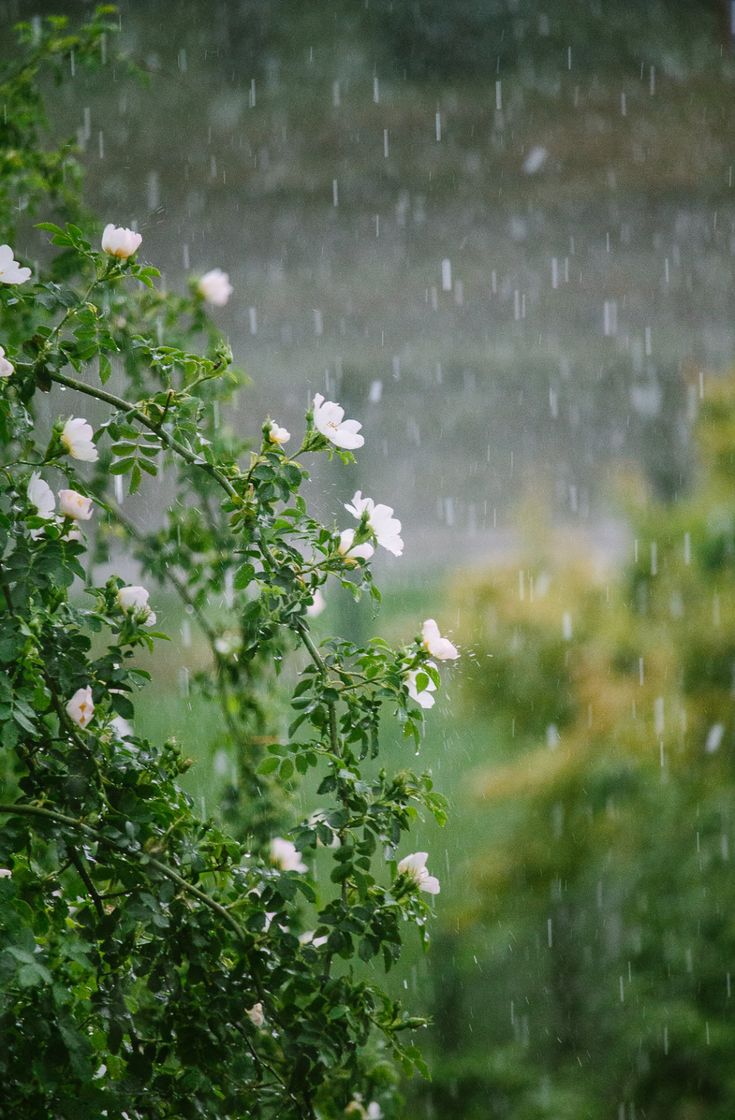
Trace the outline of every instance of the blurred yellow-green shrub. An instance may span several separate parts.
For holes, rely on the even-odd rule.
[[[673,505],[658,504],[631,481],[623,493],[630,526],[629,559],[617,572],[599,571],[583,545],[571,540],[561,552],[550,534],[535,541],[519,564],[463,578],[456,592],[470,664],[464,676],[464,705],[487,718],[491,763],[468,776],[464,813],[482,816],[481,839],[466,856],[470,888],[446,920],[447,970],[435,987],[436,1054],[432,1101],[466,1118],[522,1120],[730,1120],[735,1114],[735,476],[735,379],[709,382],[696,427],[698,463],[690,492]]]

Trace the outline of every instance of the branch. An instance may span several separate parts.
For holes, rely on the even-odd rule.
[[[130,415],[156,435],[168,448],[178,454],[191,465],[201,468],[212,476],[227,493],[229,497],[237,497],[237,491],[222,472],[172,437],[153,421],[136,405],[103,389],[91,386],[78,380],[57,372],[47,372],[50,380],[111,405],[117,409]]]
[[[185,892],[196,898],[226,921],[242,942],[249,945],[250,939],[243,929],[225,907],[185,879],[166,864],[144,852],[138,853],[132,852],[85,822],[58,812],[41,807],[20,803],[15,804],[0,804],[0,814],[9,815],[22,815],[41,818],[76,830],[93,839],[102,845],[116,849],[126,855],[134,855],[140,861],[148,864],[160,873],[174,882]]]
[[[69,849],[70,860],[76,869],[86,888],[91,897],[100,921],[104,919],[105,913],[102,901],[86,868],[82,859],[76,851]]]
[[[103,389],[91,386],[57,372],[48,373],[50,380],[111,405],[120,411],[131,415],[152,432],[173,451],[178,454],[191,465],[199,467],[211,475],[232,499],[238,497],[237,492],[225,475],[216,467],[203,460],[161,429],[158,425],[149,419],[144,412],[135,405]],[[323,676],[327,677],[327,668],[311,638],[305,625],[301,620],[295,629]],[[264,555],[275,568],[275,560],[267,545],[263,542],[261,547]],[[333,749],[338,749],[338,741],[336,737],[336,722],[330,719],[330,724],[334,722],[334,735],[330,727]]]
[[[203,460],[161,429],[159,424],[155,423],[137,406],[103,389],[91,386],[59,373],[49,373],[51,380],[109,404],[121,411],[131,415],[152,432],[173,451],[178,454],[191,465],[202,468],[214,478],[230,497],[238,497],[237,492],[225,475],[216,467]],[[302,619],[294,626],[297,633],[323,678],[328,679],[328,669]],[[340,754],[340,749],[335,702],[327,702],[331,750],[336,754]],[[263,555],[274,569],[278,566],[266,542],[261,542]]]
[[[177,576],[170,565],[166,565],[164,579],[170,583],[185,605],[191,608],[196,621],[210,645],[216,660],[220,657],[214,643],[217,637],[217,633],[210,624],[204,613],[188,590],[184,581]],[[106,509],[124,529],[130,537],[140,545],[145,545],[146,539],[144,535],[122,510],[119,505],[106,498],[105,503]],[[160,579],[160,573],[156,570],[154,574]]]

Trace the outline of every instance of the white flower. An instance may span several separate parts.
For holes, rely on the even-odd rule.
[[[148,605],[149,593],[144,587],[132,585],[134,586],[125,586],[119,589],[117,595],[118,604],[123,611],[134,614],[138,613],[143,616],[144,625],[151,626],[156,623],[157,617]]]
[[[427,619],[422,625],[422,643],[424,647],[431,655],[439,660],[453,660],[459,658],[459,653],[455,646],[448,639],[441,636],[437,623],[434,619]]]
[[[0,879],[12,877],[12,870],[5,868],[0,868]]]
[[[32,274],[30,268],[20,266],[18,261],[14,260],[13,251],[9,245],[5,244],[0,245],[0,282],[7,284],[21,284],[26,282]]]
[[[59,500],[59,507],[62,515],[77,520],[89,520],[93,514],[93,503],[91,499],[71,489],[63,489],[58,492]]]
[[[373,1101],[368,1104],[366,1116],[368,1120],[383,1120],[384,1115],[381,1107],[379,1103],[375,1101]]]
[[[27,489],[27,496],[30,503],[36,507],[38,516],[47,519],[52,518],[55,508],[55,498],[49,485],[43,480],[38,472],[34,472],[31,476]],[[38,533],[42,530],[34,530],[34,533]]]
[[[326,936],[314,937],[314,930],[308,930],[299,935],[298,941],[302,945],[311,945],[315,948],[319,948],[328,942],[328,937]]]
[[[364,443],[364,437],[358,434],[362,426],[357,420],[344,420],[344,409],[337,403],[325,400],[322,394],[316,394],[313,401],[313,413],[314,425],[318,431],[337,447],[352,450],[362,447]]]
[[[419,668],[408,671],[405,675],[404,680],[409,696],[424,709],[431,709],[434,705],[435,699],[431,693],[435,692],[437,687],[433,680],[429,677],[424,668]],[[419,692],[417,686],[417,677],[420,675],[427,677],[427,682]],[[432,669],[436,669],[436,665],[432,662],[427,663]]]
[[[130,737],[133,733],[133,727],[130,721],[117,714],[110,722],[110,727],[120,739]]]
[[[116,258],[126,260],[136,252],[142,241],[142,235],[124,227],[117,227],[108,222],[103,232],[101,243],[103,251]]]
[[[8,378],[14,373],[14,367],[10,361],[5,356],[5,349],[0,345],[0,378]]]
[[[70,719],[84,730],[93,718],[94,708],[91,686],[85,686],[87,687],[78,689],[66,705],[66,712]]]
[[[273,422],[271,422],[268,434],[269,441],[281,446],[290,440],[291,436],[289,431]]]
[[[283,871],[307,872],[308,868],[301,859],[300,854],[293,843],[280,837],[276,837],[271,840],[270,849],[271,860]]]
[[[98,458],[98,451],[92,439],[94,433],[92,427],[85,419],[72,417],[65,424],[61,433],[61,442],[68,454],[73,458],[87,462],[95,462]]]
[[[421,890],[434,895],[440,893],[440,885],[437,878],[430,875],[425,865],[429,854],[425,852],[417,852],[404,857],[398,864],[398,873],[405,875],[415,883]]]
[[[262,1003],[258,1002],[246,1011],[247,1016],[256,1028],[260,1029],[264,1024],[265,1018]]]
[[[226,657],[232,656],[240,647],[240,636],[238,632],[231,630],[224,632],[215,639],[214,644],[216,650],[221,656]]]
[[[355,536],[355,530],[351,529],[347,529],[340,533],[340,539],[338,547],[338,552],[343,557],[346,564],[350,565],[354,565],[355,560],[360,559],[369,560],[374,553],[374,547],[367,541],[353,547],[353,543]]]
[[[197,289],[204,299],[213,306],[221,307],[226,305],[233,291],[228,274],[216,267],[204,274],[197,283]]]
[[[318,588],[313,592],[312,603],[306,608],[306,612],[307,617],[316,617],[322,613],[326,607],[326,600],[320,588]]]
[[[396,556],[402,556],[404,544],[400,536],[401,522],[393,516],[394,511],[391,507],[381,504],[377,504],[370,498],[363,498],[361,491],[357,491],[353,497],[351,505],[346,504],[345,509],[359,520],[365,510],[368,515],[368,524],[375,534],[378,544]]]

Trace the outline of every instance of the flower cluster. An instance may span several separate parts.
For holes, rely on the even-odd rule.
[[[58,493],[60,514],[62,519],[62,527],[70,539],[80,539],[79,529],[75,523],[89,520],[93,514],[93,500],[72,489],[60,489]],[[29,503],[35,508],[35,516],[50,522],[55,517],[56,501],[52,489],[38,472],[34,472],[29,481],[26,492]],[[43,528],[32,529],[31,536],[37,540],[43,533]]]
[[[437,687],[434,677],[439,673],[435,660],[428,659],[406,672],[404,679],[409,696],[423,709],[429,709],[434,706]],[[460,653],[450,640],[442,636],[435,619],[428,619],[423,623],[420,647],[421,651],[440,661],[456,660]]]
[[[135,229],[108,223],[95,247],[76,225],[42,224],[65,254],[57,276],[40,263],[38,282],[11,297],[22,308],[0,345],[0,421],[14,430],[12,469],[1,470],[2,508],[13,525],[7,537],[9,629],[17,629],[18,667],[9,665],[12,699],[1,739],[30,761],[17,803],[19,848],[3,848],[2,893],[13,893],[28,873],[31,855],[71,905],[40,910],[50,935],[30,961],[13,959],[29,982],[18,985],[30,1039],[39,1036],[38,1015],[51,1015],[50,1029],[95,1055],[92,1069],[106,1070],[151,1041],[152,1082],[176,1061],[170,1040],[195,1027],[224,1053],[216,1086],[191,1047],[192,1086],[167,1078],[170,1114],[229,1112],[267,1087],[266,1112],[279,1114],[280,1085],[289,1115],[354,1115],[380,1120],[391,1093],[356,1053],[361,1040],[380,1032],[405,1066],[415,1060],[400,1032],[415,1024],[398,1013],[369,1017],[349,962],[397,958],[407,919],[425,936],[426,897],[440,892],[423,851],[397,859],[399,836],[410,827],[403,791],[441,822],[444,808],[428,777],[401,767],[400,781],[362,762],[378,753],[382,704],[394,701],[405,729],[419,739],[421,715],[437,688],[436,663],[459,656],[432,619],[423,624],[422,641],[397,652],[384,643],[316,642],[306,622],[326,608],[322,589],[329,578],[378,598],[368,563],[379,550],[403,556],[402,525],[392,508],[356,491],[345,505],[352,527],[328,527],[310,514],[303,490],[305,452],[324,452],[345,462],[366,442],[361,423],[319,392],[312,398],[299,450],[286,451],[292,433],[268,416],[248,470],[241,465],[248,445],[214,420],[237,386],[230,353],[204,311],[227,306],[234,289],[221,267],[191,278],[186,296],[170,295],[153,284],[157,271],[136,260],[143,238]],[[228,836],[212,818],[205,826],[178,779],[189,764],[172,738],[159,747],[147,740],[132,700],[148,674],[134,654],[160,639],[148,589],[112,575],[96,589],[81,565],[85,530],[102,520],[93,563],[105,564],[120,541],[128,542],[143,575],[169,582],[186,606],[181,629],[197,623],[211,651],[211,669],[195,676],[222,712],[213,767],[228,787],[218,815],[232,827]],[[132,494],[164,461],[175,491],[165,528],[143,533],[112,483],[129,476]],[[309,659],[292,696],[298,715],[286,733],[272,735],[270,704],[262,702],[293,639]],[[31,434],[33,392],[60,387],[95,399],[94,424],[79,415],[63,415],[41,443]],[[70,945],[79,980],[56,1014],[31,989],[61,968],[43,946]],[[187,986],[201,930],[207,930],[207,986],[191,985],[185,1014],[166,1001],[155,958],[162,943],[172,983]],[[313,767],[327,804],[284,835],[284,798]],[[119,931],[114,1004],[107,1004],[100,977],[107,976],[114,950],[97,939],[100,918]],[[0,248],[0,284],[23,285],[32,275],[7,244]],[[95,1114],[116,1107],[100,1073]],[[227,614],[208,616],[225,587],[232,596]],[[355,1074],[349,1086],[330,1073],[350,1061]],[[153,947],[134,960],[133,943]],[[316,1055],[313,1039],[323,1033],[326,1046]],[[317,896],[314,880],[331,863]],[[114,394],[96,384],[103,383],[114,374]],[[300,1084],[288,1088],[294,1061]],[[70,590],[86,576],[83,596]],[[235,1023],[239,1038],[218,1028]],[[98,464],[90,477],[77,464]],[[118,1032],[117,1005],[127,1010]],[[205,355],[193,349],[205,336]]]
[[[376,504],[370,497],[363,497],[361,491],[357,491],[353,497],[351,504],[346,504],[344,508],[358,520],[365,518],[366,524],[373,534],[379,545],[395,556],[402,556],[404,545],[400,535],[401,529],[401,522],[393,516],[394,512],[393,508],[382,504]]]

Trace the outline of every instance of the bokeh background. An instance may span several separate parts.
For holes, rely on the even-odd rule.
[[[214,266],[228,271],[236,293],[216,318],[252,382],[223,421],[256,436],[267,413],[297,432],[314,391],[339,399],[364,425],[366,444],[354,469],[323,468],[313,493],[330,521],[358,487],[394,507],[404,524],[405,556],[376,566],[386,596],[380,616],[333,591],[318,630],[407,641],[430,615],[462,645],[463,656],[429,721],[423,760],[451,801],[450,825],[418,832],[443,883],[430,956],[412,950],[394,985],[434,1023],[423,1038],[433,1081],[406,1085],[406,1115],[498,1120],[730,1120],[735,1113],[734,917],[735,733],[735,425],[733,285],[735,242],[735,66],[729,3],[602,0],[130,0],[120,3],[121,43],[146,73],[142,85],[115,66],[52,90],[51,119],[83,148],[89,208],[105,221],[138,225],[145,254],[173,289]],[[188,683],[205,655],[192,624],[171,602],[159,613],[175,640],[142,707],[146,730],[179,737],[196,761],[188,788],[214,813],[233,766],[211,746],[211,713]],[[83,2],[0,1],[0,50],[17,19],[89,10]],[[165,485],[128,503],[131,518],[153,525],[167,500]],[[413,750],[385,729],[393,763]]]

